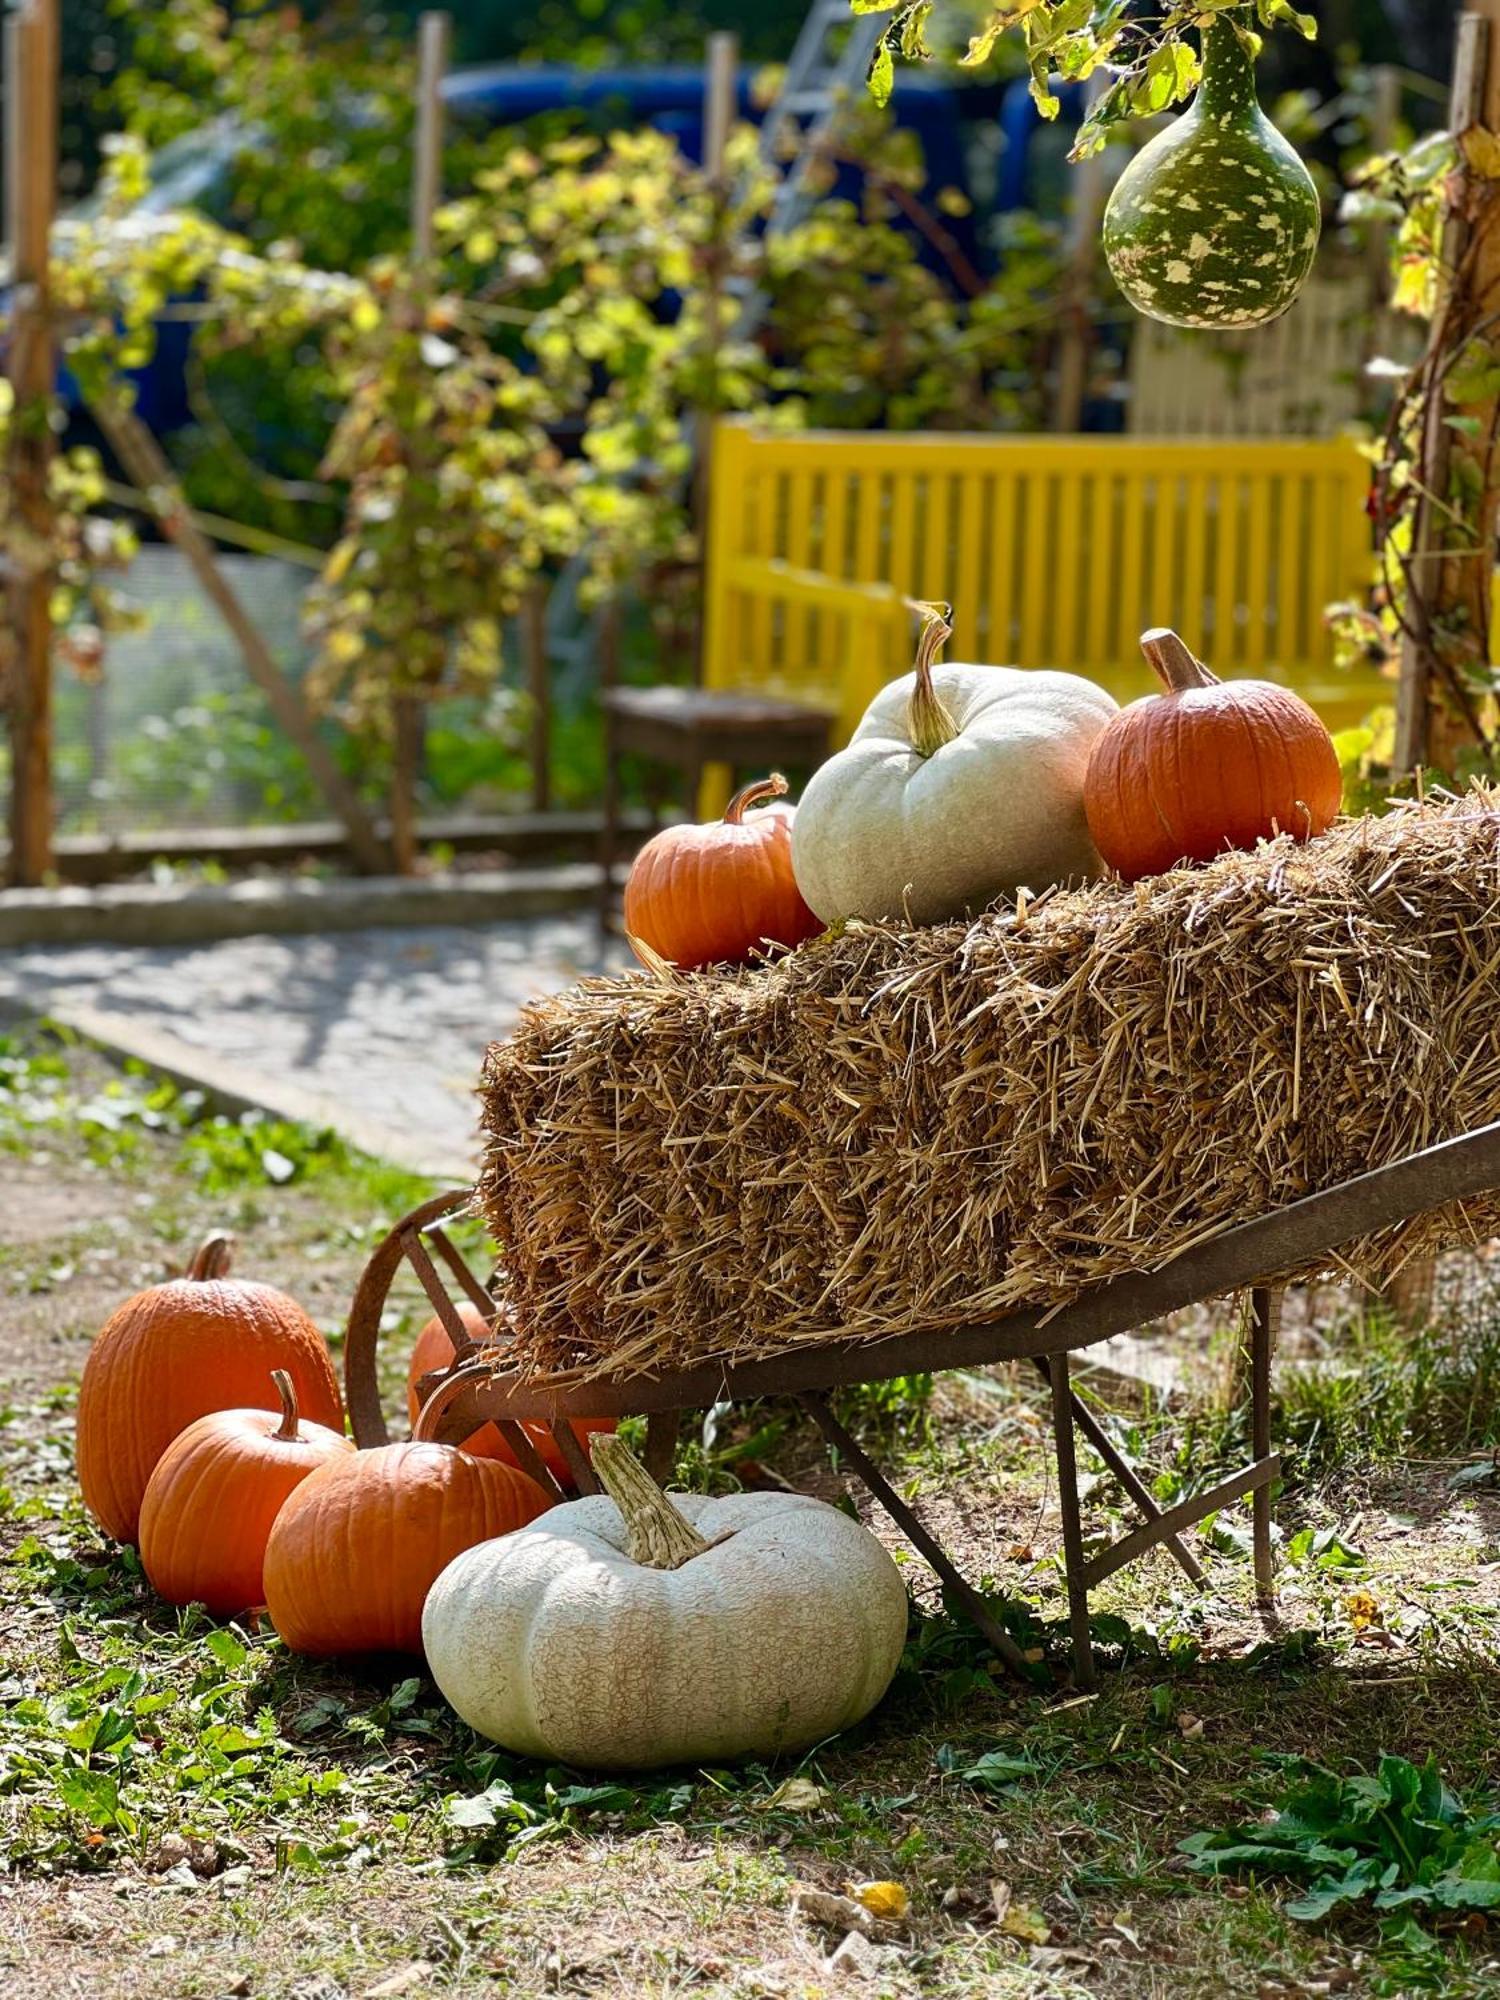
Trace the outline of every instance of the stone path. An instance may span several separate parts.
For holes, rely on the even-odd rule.
[[[280,1112],[333,1124],[355,1141],[407,1165],[465,1179],[474,1155],[474,1088],[485,1044],[506,1032],[524,1001],[630,957],[623,943],[604,947],[591,915],[575,914],[484,925],[381,929],[312,937],[255,937],[195,946],[140,948],[121,946],[24,947],[0,957],[0,1006],[53,1016],[164,1067]]]

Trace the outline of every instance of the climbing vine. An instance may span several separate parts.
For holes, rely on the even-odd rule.
[[[1214,14],[1249,15],[1247,0],[1168,0],[1156,11],[1139,16],[1121,0],[1010,0],[1010,4],[990,5],[958,60],[967,67],[987,63],[1002,37],[1014,32],[1024,52],[1033,97],[1043,117],[1055,118],[1060,107],[1051,80],[1084,81],[1107,65],[1112,77],[1096,98],[1074,144],[1073,158],[1084,158],[1103,147],[1111,127],[1127,119],[1161,112],[1192,95],[1200,75],[1198,32]],[[879,102],[890,96],[896,58],[920,59],[934,53],[928,37],[947,17],[936,14],[935,0],[850,0],[854,14],[891,13],[893,18],[879,46],[871,76],[871,90]],[[1261,28],[1290,27],[1311,40],[1316,34],[1316,18],[1283,0],[1254,0],[1253,13]]]

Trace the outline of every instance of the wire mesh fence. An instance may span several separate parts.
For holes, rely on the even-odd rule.
[[[140,629],[110,635],[101,674],[90,682],[62,672],[57,683],[55,770],[59,832],[110,832],[161,827],[228,826],[326,816],[299,757],[273,723],[265,699],[250,681],[233,639],[199,591],[184,559],[172,548],[147,546],[132,566],[123,591],[144,615]],[[299,625],[309,573],[289,563],[262,557],[224,555],[222,566],[285,673],[300,681],[310,656]]]

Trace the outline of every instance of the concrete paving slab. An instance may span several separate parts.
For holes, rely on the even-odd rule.
[[[472,1176],[477,1157],[474,1090],[485,1045],[506,1032],[524,1003],[592,972],[632,962],[624,942],[602,940],[591,914],[573,913],[493,923],[351,930],[324,936],[252,936],[210,943],[143,947],[107,944],[27,946],[0,954],[0,1008],[55,1018],[177,1077],[216,1091],[226,1099],[333,1126],[353,1143],[413,1169],[460,1183]]]

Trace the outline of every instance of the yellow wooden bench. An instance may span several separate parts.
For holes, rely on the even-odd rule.
[[[1064,668],[1098,681],[1123,703],[1152,688],[1136,642],[1146,626],[1170,623],[1222,676],[1253,675],[1296,687],[1335,731],[1355,724],[1394,693],[1378,672],[1336,669],[1324,613],[1329,603],[1365,594],[1371,566],[1366,460],[1346,441],[781,432],[738,418],[715,429],[706,589],[705,685],[786,695],[830,710],[839,740],[851,731],[876,687],[909,664],[911,628],[904,597],[948,600],[955,608],[948,658]]]

